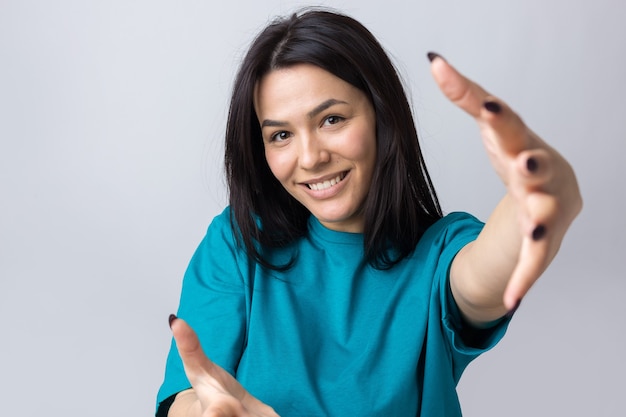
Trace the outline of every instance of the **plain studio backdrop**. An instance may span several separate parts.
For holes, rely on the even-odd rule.
[[[281,1],[56,1],[0,0],[0,318],[0,390],[2,416],[152,416],[170,339],[167,316],[177,308],[182,275],[209,222],[227,203],[222,164],[223,138],[229,93],[237,64],[253,36],[275,15],[288,14],[305,3]],[[570,230],[556,260],[524,301],[503,342],[469,366],[458,388],[465,416],[623,416],[626,339],[625,274],[622,265],[626,256],[626,209],[624,164],[626,149],[626,5],[619,0],[417,1],[344,0],[324,3],[358,18],[376,35],[395,60],[412,98],[423,149],[445,211],[468,210],[484,220],[505,191],[486,159],[474,121],[443,98],[430,75],[426,52],[433,49],[515,108],[528,124],[570,160],[579,177],[585,208]]]

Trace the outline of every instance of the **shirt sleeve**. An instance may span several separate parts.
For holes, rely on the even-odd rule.
[[[246,328],[248,308],[246,301],[249,288],[246,277],[248,264],[244,252],[236,245],[230,225],[228,209],[214,219],[192,258],[183,279],[182,291],[177,315],[188,323],[196,332],[205,353],[211,360],[234,376],[245,345]],[[162,401],[179,392],[192,387],[186,376],[174,339],[171,344],[166,364],[164,380],[157,395],[157,408]]]
[[[503,338],[511,318],[503,318],[495,322],[486,329],[476,329],[464,321],[451,292],[450,285],[450,271],[453,259],[465,245],[476,239],[485,224],[467,213],[452,213],[446,217],[446,223],[442,238],[444,242],[436,277],[441,308],[441,320],[443,333],[449,347],[453,366],[454,379],[458,382],[464,370],[470,362],[483,353],[491,349]]]

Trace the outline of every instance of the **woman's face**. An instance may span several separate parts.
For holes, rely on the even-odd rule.
[[[370,101],[362,91],[319,67],[307,64],[302,64],[291,67],[272,71],[260,79],[255,92],[255,109],[261,126],[267,162],[273,174],[288,192],[303,205],[325,226],[334,230],[352,232],[363,232],[363,204],[370,188],[376,157],[375,112]]]

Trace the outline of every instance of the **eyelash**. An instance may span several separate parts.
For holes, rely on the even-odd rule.
[[[331,115],[327,117],[324,120],[323,124],[325,124],[328,122],[332,125],[336,124],[344,120],[345,120],[345,118],[337,115]],[[330,120],[333,119],[336,121],[333,123],[331,123]]]
[[[270,136],[270,142],[283,141],[289,138],[293,134],[287,131],[279,131]],[[334,125],[340,122],[345,120],[345,118],[341,116],[335,115],[330,115],[323,119],[322,126],[329,125]],[[287,135],[281,139],[279,137],[282,135]]]
[[[291,133],[286,131],[280,131],[278,132],[277,132],[270,137],[270,142],[286,140],[290,135],[291,137]],[[278,137],[284,134],[288,135],[287,136],[281,139]]]

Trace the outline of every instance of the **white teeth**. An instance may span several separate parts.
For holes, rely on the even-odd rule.
[[[318,183],[314,183],[308,184],[309,188],[316,191],[321,190],[327,189],[335,185],[340,182],[343,178],[343,174],[341,174],[336,177],[330,180],[327,180],[323,182]]]

